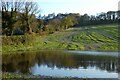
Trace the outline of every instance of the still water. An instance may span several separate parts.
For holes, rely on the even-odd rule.
[[[22,52],[14,54],[6,55],[2,55],[3,58],[2,63],[2,71],[5,72],[21,73],[24,74],[33,75],[50,76],[68,77],[88,78],[118,78],[118,56],[117,58],[118,53],[116,52],[111,52],[113,53],[107,52],[93,52],[87,51],[83,52],[77,51],[37,51],[35,52]],[[115,55],[110,55],[113,54]]]

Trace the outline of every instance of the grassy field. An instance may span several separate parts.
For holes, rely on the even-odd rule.
[[[33,50],[42,50],[47,49],[48,51],[48,49],[52,50],[50,49],[63,50],[84,50],[101,51],[118,51],[118,36],[119,38],[118,29],[118,25],[116,24],[117,25],[113,24],[115,25],[107,25],[91,26],[87,26],[81,27],[71,28],[65,31],[57,32],[55,32],[55,33],[44,36],[35,35],[34,42],[35,43],[27,44],[20,44],[4,45],[2,46],[2,50],[3,52],[16,51]]]

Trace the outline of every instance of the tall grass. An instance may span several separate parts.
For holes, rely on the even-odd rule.
[[[34,43],[35,39],[35,35],[31,35],[25,34],[26,35],[13,36],[1,36],[2,38],[2,44],[3,46],[8,45],[15,45],[24,44],[22,45]]]

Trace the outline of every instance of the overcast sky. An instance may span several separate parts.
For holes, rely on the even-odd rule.
[[[46,15],[50,13],[57,13],[55,14],[60,13],[67,13],[65,12],[70,13],[78,13],[82,14],[86,13],[90,15],[96,15],[97,13],[110,11],[114,11],[118,10],[118,3],[120,0],[37,0],[37,2],[41,9],[41,14],[44,15],[44,14]]]

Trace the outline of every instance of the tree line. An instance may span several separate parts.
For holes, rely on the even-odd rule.
[[[79,20],[79,25],[93,25],[106,24],[118,23],[118,20],[120,20],[120,11],[108,11],[107,13],[103,12],[100,13],[95,16],[93,15],[90,16],[87,14],[82,15]]]
[[[96,16],[92,15],[90,16],[87,14],[81,15],[78,13],[64,13],[66,14],[59,13],[56,15],[55,13],[49,14],[47,15],[49,16],[41,16],[40,13],[40,9],[37,4],[38,3],[32,2],[26,2],[21,0],[20,2],[1,2],[2,10],[1,9],[2,15],[2,35],[8,35],[6,36],[16,35],[23,35],[27,33],[30,34],[34,33],[38,33],[43,34],[41,33],[46,33],[50,34],[55,32],[56,31],[60,31],[65,30],[71,27],[80,26],[93,25],[104,24],[117,23],[120,18],[120,11],[110,11],[106,13],[100,13],[100,14]],[[35,16],[38,15],[40,16]]]

